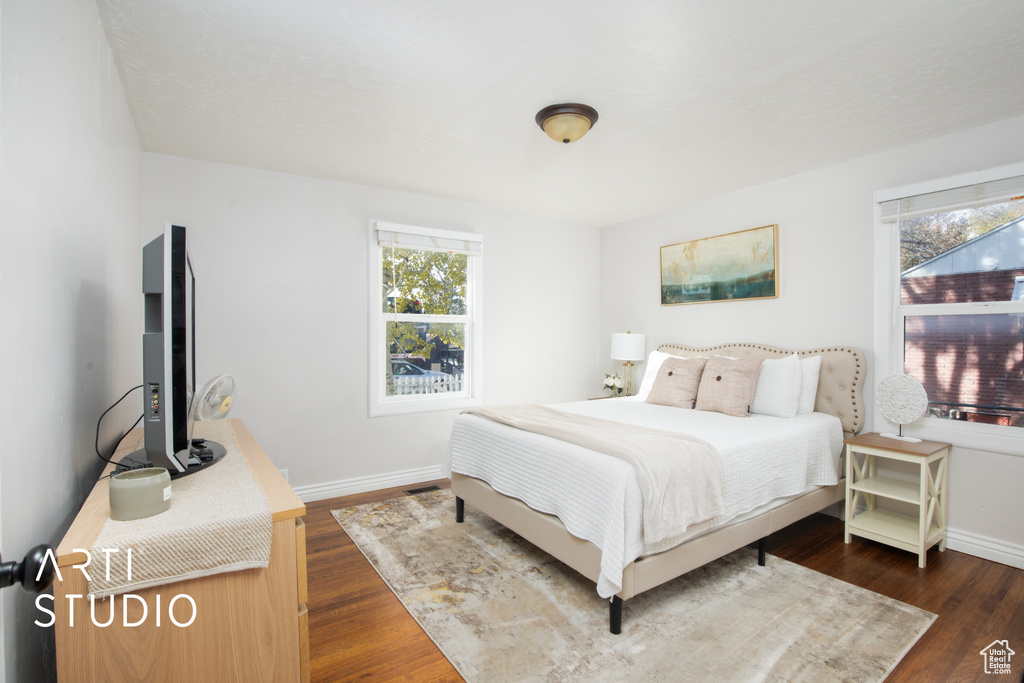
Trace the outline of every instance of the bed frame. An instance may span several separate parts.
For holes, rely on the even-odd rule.
[[[758,542],[759,564],[764,565],[765,540],[768,535],[845,498],[845,481],[814,490],[757,516],[716,529],[661,553],[637,559],[624,569],[622,588],[610,602],[610,631],[620,634],[623,601],[752,543]],[[456,522],[463,522],[465,501],[596,583],[600,573],[601,552],[598,547],[569,533],[557,517],[536,511],[519,500],[496,492],[485,481],[452,472],[451,489],[456,497]],[[865,366],[861,353],[847,346],[795,351],[799,357],[822,355],[815,411],[834,415],[841,420],[845,437],[853,436],[863,428],[864,412],[861,395]],[[744,358],[778,358],[791,355],[794,351],[761,345],[742,343],[699,348],[668,344],[659,347],[660,351],[688,357],[723,355]]]

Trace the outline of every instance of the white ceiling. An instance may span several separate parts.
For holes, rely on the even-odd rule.
[[[654,213],[683,203],[1024,113],[1024,3],[1019,0],[619,0],[96,0],[145,150],[425,194],[588,226],[602,226]],[[534,114],[545,105],[577,101],[596,107],[601,118],[588,136],[568,146],[551,141],[535,124]]]

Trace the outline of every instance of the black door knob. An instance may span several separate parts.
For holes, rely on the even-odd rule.
[[[7,562],[0,564],[0,589],[19,582],[26,591],[39,593],[47,589],[52,583],[56,574],[55,559],[52,547],[46,544],[41,544],[31,549],[27,555],[19,562]],[[47,556],[53,557],[53,562],[47,562]]]

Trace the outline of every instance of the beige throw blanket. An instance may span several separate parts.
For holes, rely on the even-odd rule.
[[[618,422],[569,413],[538,405],[518,405],[490,408],[474,408],[464,411],[505,425],[555,438],[622,459],[634,467],[644,502],[644,539],[650,553],[669,548],[682,540],[690,526],[723,515],[725,511],[719,455],[711,445],[700,439],[686,434],[644,428]]]

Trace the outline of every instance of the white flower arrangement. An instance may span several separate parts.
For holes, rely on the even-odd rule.
[[[604,387],[612,392],[612,396],[618,396],[622,394],[624,386],[623,378],[618,375],[618,373],[612,374],[605,374]]]

